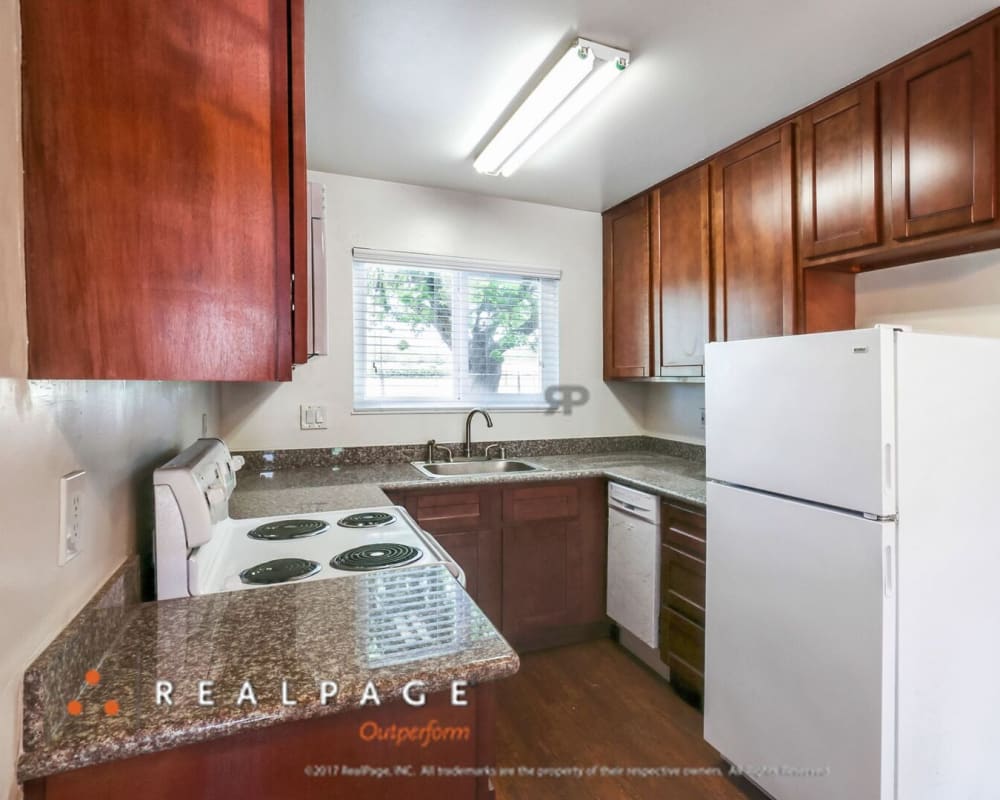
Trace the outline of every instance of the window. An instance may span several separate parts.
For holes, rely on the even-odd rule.
[[[546,408],[545,388],[558,382],[558,272],[485,262],[355,248],[353,273],[355,350],[354,404],[356,410],[438,409],[463,408],[480,403],[495,408]]]

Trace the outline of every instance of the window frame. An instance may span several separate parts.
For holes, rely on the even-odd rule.
[[[551,405],[544,400],[547,387],[559,382],[559,355],[561,270],[475,258],[467,258],[371,249],[356,247],[352,249],[351,272],[352,330],[352,415],[379,414],[452,413],[464,411],[476,404],[488,404],[491,413],[528,413],[551,410]],[[452,350],[453,366],[451,380],[455,400],[428,400],[416,396],[394,397],[378,405],[368,405],[359,395],[358,381],[363,379],[363,370],[359,369],[358,356],[367,352],[368,312],[367,304],[357,304],[357,270],[370,265],[453,271],[462,288],[453,290],[453,330],[461,332],[465,323],[466,303],[456,301],[467,297],[467,282],[470,275],[480,274],[495,275],[506,278],[540,278],[540,302],[543,316],[546,308],[554,310],[555,320],[546,324],[544,318],[539,320],[539,331],[549,329],[549,336],[540,335],[539,350],[542,390],[539,394],[513,396],[525,398],[521,401],[503,402],[500,394],[495,398],[461,398],[468,360],[465,336],[453,336],[453,340],[461,345]]]

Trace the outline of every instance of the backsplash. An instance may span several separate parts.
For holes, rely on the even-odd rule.
[[[239,452],[245,458],[247,467],[253,471],[308,467],[325,467],[372,464],[404,463],[426,460],[426,443],[360,447],[267,450]],[[705,450],[702,445],[655,437],[638,435],[628,436],[511,440],[503,442],[507,456],[524,458],[557,455],[592,454],[643,451],[704,462]],[[464,454],[464,442],[439,442],[450,449],[456,457]],[[473,455],[482,456],[486,446],[492,443],[488,440],[473,443]]]

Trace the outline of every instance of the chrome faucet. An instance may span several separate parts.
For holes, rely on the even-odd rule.
[[[477,408],[473,408],[469,413],[466,420],[465,454],[467,458],[472,456],[471,447],[471,426],[473,418],[477,413],[482,414],[489,428],[493,428],[493,422],[489,413],[485,409]]]
[[[498,451],[498,456],[500,460],[506,460],[506,448],[504,444],[500,443],[494,443],[487,446],[484,451],[484,457],[488,460],[492,459],[490,453],[495,447]]]
[[[427,448],[426,463],[432,464],[435,463],[435,454],[438,449],[445,451],[448,463],[453,462],[453,456],[452,451],[449,447],[437,443],[436,440],[432,439],[427,442]]]

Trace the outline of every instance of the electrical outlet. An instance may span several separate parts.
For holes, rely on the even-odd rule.
[[[327,422],[327,407],[318,405],[300,405],[300,428],[303,430],[326,429],[328,427]]]
[[[84,524],[86,516],[86,471],[76,471],[63,476],[60,480],[60,515],[58,563],[61,567],[80,553],[84,539]]]

